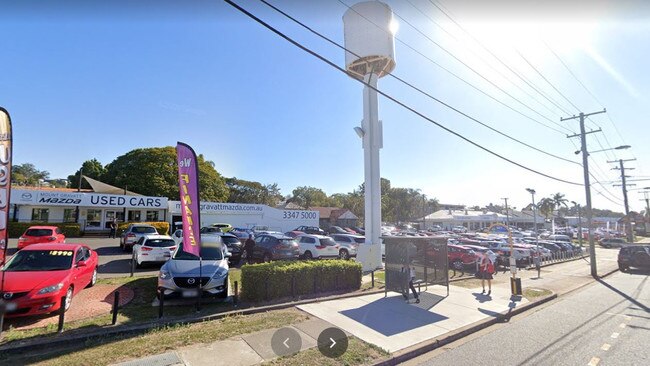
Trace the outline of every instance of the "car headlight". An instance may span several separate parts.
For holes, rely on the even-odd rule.
[[[221,278],[225,277],[228,273],[228,270],[224,268],[219,268],[215,273],[213,276],[213,279]]]
[[[167,271],[165,271],[161,270],[160,273],[159,277],[164,280],[166,279],[170,279],[172,277],[170,273]]]
[[[38,291],[38,294],[46,294],[58,291],[63,287],[63,283],[58,283],[58,284],[46,287]]]

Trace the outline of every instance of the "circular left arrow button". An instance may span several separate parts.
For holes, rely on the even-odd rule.
[[[277,331],[273,334],[271,341],[271,346],[274,353],[278,356],[284,356],[293,354],[297,353],[301,350],[302,346],[302,340],[298,332],[295,329],[288,327],[277,329]]]

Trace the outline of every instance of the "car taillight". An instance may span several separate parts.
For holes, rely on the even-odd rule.
[[[176,249],[175,245],[174,247],[169,247],[169,250],[172,251],[176,250]]]
[[[131,233],[127,234],[127,237],[135,237],[135,234]]]
[[[141,247],[141,250],[144,251],[150,251],[153,249],[150,247],[146,247],[145,246]]]

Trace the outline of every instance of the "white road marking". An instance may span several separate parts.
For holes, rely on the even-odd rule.
[[[614,338],[615,339],[619,337],[620,333],[614,332],[613,334],[612,332],[611,338]]]
[[[611,347],[611,345],[606,343],[601,347],[601,350],[606,351],[608,351]]]
[[[621,328],[625,328],[626,326],[626,324],[624,323],[622,323],[618,326]]]
[[[597,366],[600,361],[600,358],[594,357],[590,360],[590,361],[587,366]]]

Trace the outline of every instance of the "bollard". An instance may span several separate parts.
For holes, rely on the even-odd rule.
[[[200,312],[201,310],[201,302],[202,292],[202,288],[203,287],[199,286],[197,298],[196,307],[196,312]],[[201,281],[201,279],[199,279],[199,284]]]
[[[130,277],[134,277],[135,267],[135,253],[133,252],[131,260],[131,266]]]
[[[158,317],[160,320],[163,316],[164,300],[164,293],[162,289],[158,287],[159,310]]]
[[[374,274],[375,270],[371,271],[371,287],[374,288],[375,286],[375,279]]]
[[[117,321],[118,312],[119,304],[119,293],[120,292],[116,291],[114,293],[114,299],[112,311],[112,325],[115,325]]]
[[[233,300],[234,306],[237,306],[238,304],[238,281],[235,281],[234,284],[234,293]]]
[[[63,332],[64,321],[65,311],[66,296],[61,297],[61,304],[59,310],[59,316],[57,332],[59,334]]]

